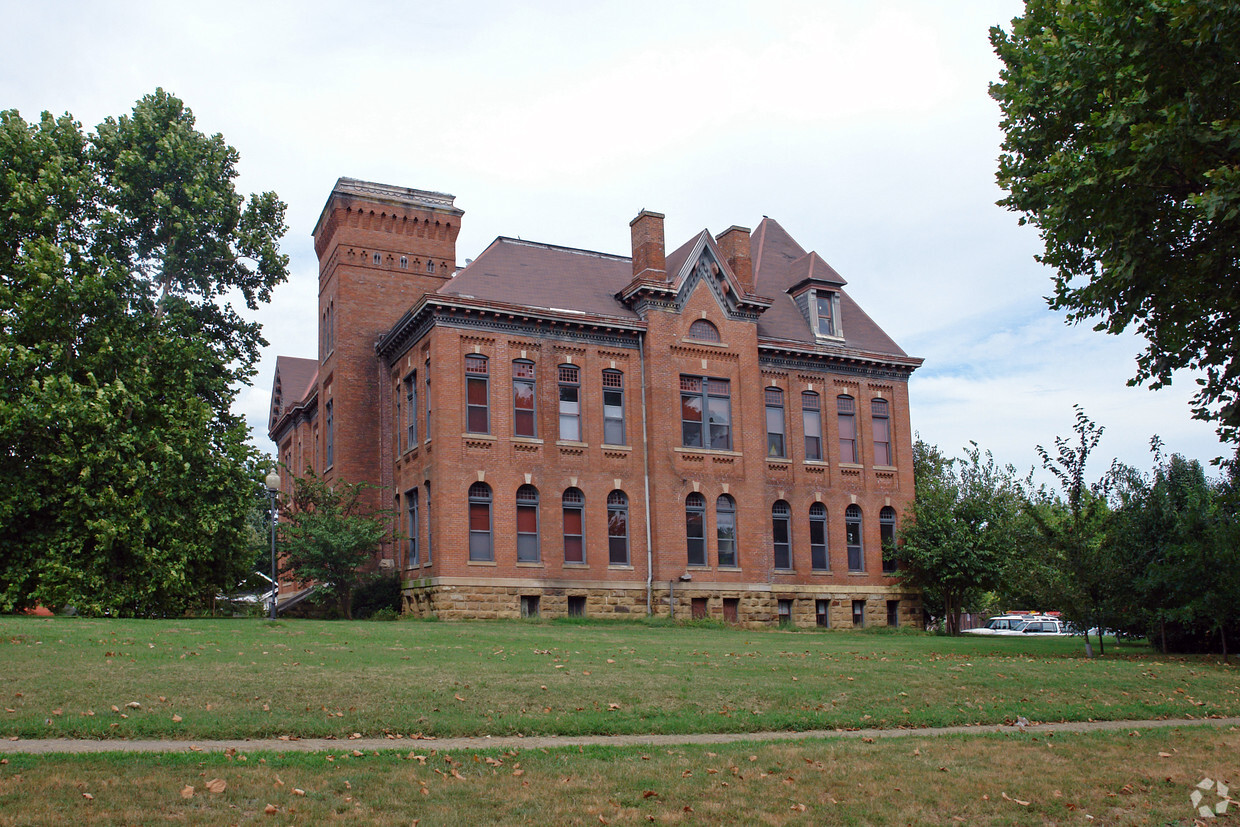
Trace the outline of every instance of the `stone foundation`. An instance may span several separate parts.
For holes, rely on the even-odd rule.
[[[864,627],[889,626],[889,601],[899,601],[894,619],[900,627],[922,628],[922,606],[920,594],[889,587],[867,587],[850,590],[829,587],[757,588],[670,588],[665,583],[652,589],[650,615],[687,620],[694,618],[695,600],[701,617],[749,628],[766,628],[783,623],[798,628],[814,628],[823,625],[820,609],[825,609],[825,626],[842,629],[854,627],[854,601],[863,601],[860,614]],[[645,616],[648,612],[645,586],[589,586],[509,585],[435,582],[433,578],[404,583],[402,601],[404,613],[418,617],[436,616],[446,620],[469,619],[514,619],[529,615],[550,618],[574,615],[596,618],[627,618]],[[781,601],[787,601],[787,617],[780,617]]]

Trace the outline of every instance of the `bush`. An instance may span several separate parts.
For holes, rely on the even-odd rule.
[[[400,580],[396,575],[372,575],[363,581],[356,591],[353,598],[353,614],[355,618],[395,619],[401,613],[401,591]],[[376,617],[380,611],[386,612],[384,617]]]

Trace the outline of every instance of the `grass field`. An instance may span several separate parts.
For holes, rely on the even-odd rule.
[[[345,743],[337,752],[73,756],[12,755],[0,769],[0,825],[119,824],[381,824],[458,825],[535,823],[560,825],[713,824],[966,824],[1023,825],[1068,824],[1130,825],[1194,823],[1189,793],[1202,778],[1239,780],[1240,732],[1207,726],[1143,731],[1078,734],[1021,734],[834,740],[657,748],[597,747],[444,753],[423,742],[412,751],[354,754]]]
[[[1143,646],[1110,644],[1105,658],[1084,660],[1080,639],[948,638],[913,632],[776,632],[701,626],[542,622],[346,622],[227,620],[174,621],[0,617],[0,735],[11,737],[161,738],[188,739],[289,736],[407,735],[678,733],[1005,723],[1022,716],[1032,721],[1207,717],[1240,714],[1240,670],[1217,660],[1158,656]]]

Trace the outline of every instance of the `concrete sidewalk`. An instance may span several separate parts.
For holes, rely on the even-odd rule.
[[[0,754],[166,753],[175,752],[220,752],[231,749],[241,752],[322,752],[399,750],[404,751],[557,748],[584,746],[670,746],[688,744],[720,744],[746,741],[761,742],[817,739],[923,737],[1029,732],[1083,732],[1207,726],[1240,727],[1240,717],[1221,718],[1066,722],[1026,724],[1022,726],[988,725],[893,729],[778,731],[739,733],[696,733],[672,735],[650,734],[599,736],[487,736],[433,739],[384,738],[336,739],[311,738],[218,740],[197,741],[38,739],[0,741]]]

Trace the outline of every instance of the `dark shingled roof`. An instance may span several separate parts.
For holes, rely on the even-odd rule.
[[[762,314],[758,321],[758,336],[814,344],[819,343],[805,318],[787,291],[794,286],[808,278],[838,286],[845,283],[836,271],[814,253],[809,254],[774,220],[765,217],[751,236],[756,292],[774,299],[772,306]],[[903,357],[907,355],[840,287],[840,313],[845,339],[843,347]]]
[[[638,315],[614,298],[632,279],[631,258],[500,237],[490,244],[477,258],[437,291],[441,295],[454,296],[555,310],[566,310],[636,320]]]

